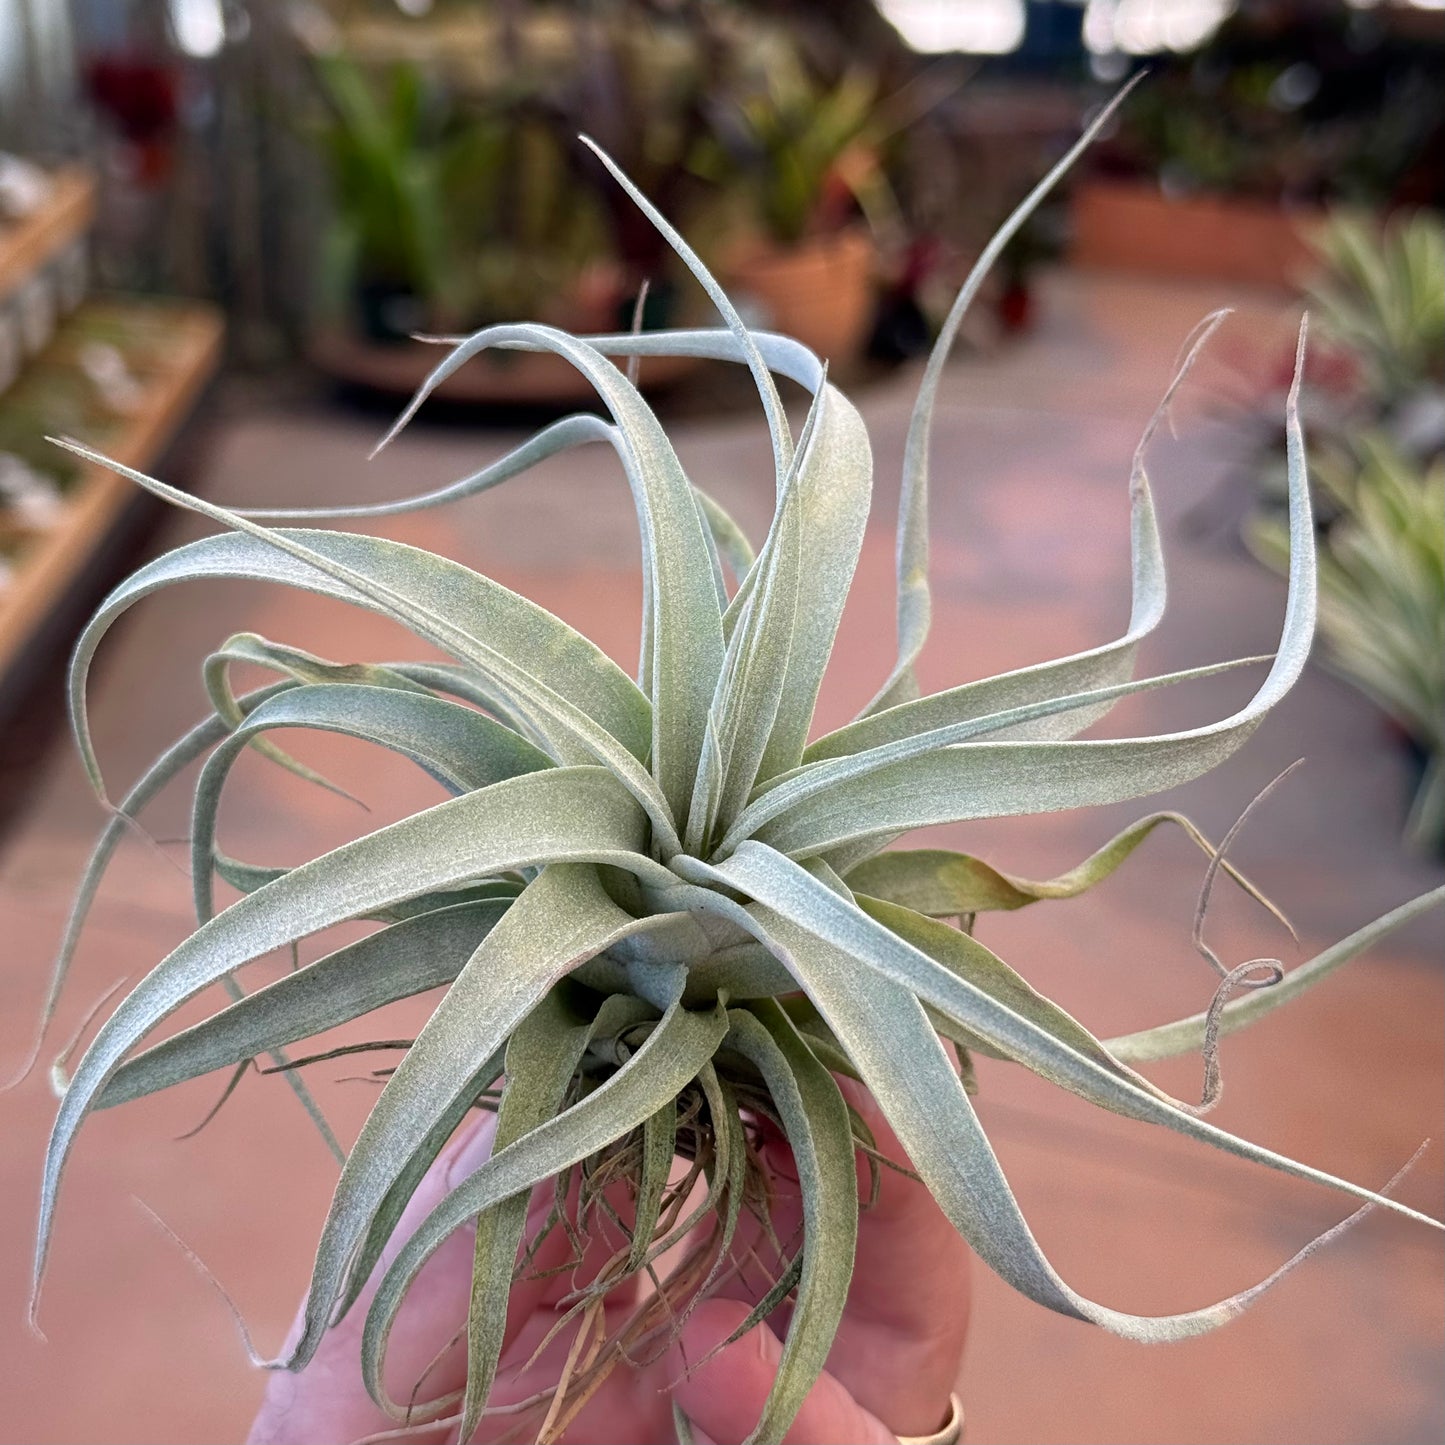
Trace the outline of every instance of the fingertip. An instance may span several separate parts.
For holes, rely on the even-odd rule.
[[[672,1349],[669,1363],[674,1376],[673,1397],[693,1425],[696,1438],[712,1440],[717,1445],[734,1445],[746,1438],[761,1415],[776,1368],[781,1346],[770,1330],[754,1328],[730,1345],[726,1343],[749,1315],[749,1306],[741,1300],[717,1298],[701,1301],[692,1312]]]
[[[741,1301],[717,1298],[700,1303],[689,1318],[674,1349],[675,1381],[672,1395],[692,1423],[698,1445],[739,1445],[752,1434],[763,1415],[782,1355],[783,1343],[767,1328],[755,1326],[737,1340],[725,1343],[747,1318],[750,1306]],[[825,1372],[813,1387],[784,1438],[788,1445],[825,1445],[846,1439],[852,1445],[896,1445],[896,1438],[877,1418],[857,1404],[839,1382]]]

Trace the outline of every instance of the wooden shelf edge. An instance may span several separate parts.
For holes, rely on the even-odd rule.
[[[87,230],[94,218],[96,207],[96,188],[93,176],[82,167],[69,167],[52,175],[52,192],[36,212],[0,233],[0,298],[6,297],[72,240]]]
[[[138,493],[134,483],[96,465],[88,468],[67,494],[65,517],[21,558],[9,589],[0,597],[0,679],[92,557],[130,499]],[[219,362],[223,328],[220,316],[210,308],[198,306],[176,309],[175,365],[153,383],[147,407],[108,449],[115,460],[141,470],[153,462],[179,428]]]

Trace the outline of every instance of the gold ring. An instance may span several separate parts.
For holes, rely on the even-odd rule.
[[[945,1423],[936,1431],[927,1435],[915,1436],[898,1436],[899,1445],[958,1445],[962,1438],[964,1423],[964,1413],[962,1405],[957,1394],[950,1394],[950,1414]]]

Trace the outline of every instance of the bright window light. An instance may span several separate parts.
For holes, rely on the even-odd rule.
[[[1203,44],[1235,7],[1235,0],[1089,0],[1084,22],[1084,42],[1094,55],[1117,51],[1133,54],[1153,54],[1168,50],[1184,52]]]
[[[1085,12],[1082,29],[1082,38],[1087,49],[1096,56],[1115,53],[1117,49],[1114,36],[1114,23],[1117,0],[1089,0]]]
[[[879,9],[913,50],[928,53],[961,52],[979,54],[1005,54],[1016,50],[1023,41],[1027,18],[1024,0],[876,0]]]
[[[222,0],[170,0],[169,6],[171,27],[177,46],[187,55],[200,59],[210,58],[219,53],[225,42],[225,24],[222,8]]]

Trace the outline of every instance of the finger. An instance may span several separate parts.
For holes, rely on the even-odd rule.
[[[910,1168],[906,1154],[871,1095],[855,1081],[838,1079],[846,1098],[873,1134],[878,1153],[898,1168],[880,1166],[877,1200],[861,1214],[855,1266],[846,1308],[826,1366],[861,1402],[900,1433],[929,1434],[946,1415],[959,1370],[968,1321],[970,1253],[923,1184],[898,1171]],[[717,1290],[717,1297],[755,1303],[778,1276],[783,1264],[760,1222],[745,1216],[732,1252],[736,1272]],[[770,1137],[759,1150],[772,1184],[772,1228],[787,1249],[798,1248],[801,1209],[792,1157],[784,1139]],[[768,1325],[779,1337],[785,1336],[791,1313],[786,1304],[769,1316]],[[872,1180],[866,1160],[859,1154],[859,1199],[867,1200]]]
[[[782,1347],[772,1331],[755,1327],[739,1340],[712,1353],[745,1318],[748,1310],[743,1302],[714,1299],[698,1305],[668,1359],[680,1376],[673,1388],[673,1397],[694,1426],[699,1440],[709,1440],[718,1445],[740,1445],[757,1425],[776,1375]],[[896,1437],[874,1414],[855,1401],[839,1380],[825,1372],[813,1387],[784,1438],[786,1445],[896,1445]]]
[[[260,1410],[249,1435],[250,1445],[314,1445],[318,1441],[353,1439],[386,1428],[393,1423],[371,1400],[362,1383],[359,1360],[360,1339],[366,1311],[382,1272],[423,1218],[448,1192],[450,1175],[472,1157],[480,1162],[490,1151],[496,1118],[486,1113],[446,1149],[416,1189],[373,1276],[348,1314],[324,1335],[314,1357],[302,1372],[275,1371],[270,1375]],[[471,1232],[459,1231],[446,1240],[423,1269],[399,1312],[389,1363],[389,1377],[407,1378],[406,1391],[446,1343],[465,1314],[470,1280]],[[292,1328],[288,1344],[300,1336],[304,1306]]]
[[[755,1154],[764,1175],[767,1191],[767,1222],[747,1210],[740,1216],[728,1258],[728,1271],[714,1293],[715,1297],[742,1301],[751,1306],[761,1299],[780,1277],[792,1255],[802,1246],[802,1203],[795,1163],[787,1141],[769,1125],[759,1124],[764,1134]],[[790,1310],[784,1305],[768,1316],[767,1325],[778,1334],[785,1332]]]
[[[632,1241],[630,1232],[635,1222],[635,1195],[630,1185],[623,1182],[610,1184],[601,1192],[606,1208],[592,1207],[584,1220],[579,1219],[579,1185],[575,1175],[567,1192],[565,1208],[572,1227],[581,1232],[580,1251],[565,1229],[557,1226],[547,1241],[555,1258],[537,1260],[538,1267],[550,1272],[533,1302],[535,1306],[554,1305],[595,1282],[608,1266],[616,1266],[617,1256],[630,1250]],[[553,1198],[553,1186],[548,1185],[549,1200]]]
[[[950,1395],[957,1383],[968,1325],[970,1297],[970,1251],[923,1183],[886,1166],[881,1171],[877,1204],[861,1214],[855,1267],[845,1311],[827,1366],[859,1400],[900,1434],[929,1434],[948,1416]],[[852,1081],[840,1080],[846,1097],[872,1130],[879,1152],[899,1167],[909,1168],[909,1161],[890,1125],[868,1092]]]
[[[324,1335],[314,1358],[300,1374],[278,1371],[270,1375],[261,1408],[251,1431],[251,1445],[302,1445],[319,1440],[358,1438],[394,1424],[370,1399],[360,1374],[360,1344],[367,1311],[382,1274],[421,1222],[454,1186],[489,1159],[495,1132],[495,1116],[484,1112],[449,1144],[415,1190],[373,1274],[347,1315]],[[385,1378],[393,1398],[406,1400],[421,1381],[419,1400],[433,1399],[461,1388],[465,1380],[465,1351],[458,1333],[465,1327],[471,1288],[475,1230],[463,1227],[447,1238],[422,1268],[400,1307],[389,1342]],[[552,1272],[566,1263],[571,1248],[563,1231],[554,1231],[538,1247],[529,1276],[516,1284],[509,1300],[506,1338],[512,1338],[556,1284]],[[530,1241],[539,1232],[552,1204],[552,1186],[546,1183],[533,1194],[525,1236]],[[288,1340],[299,1337],[303,1316],[299,1312]]]

